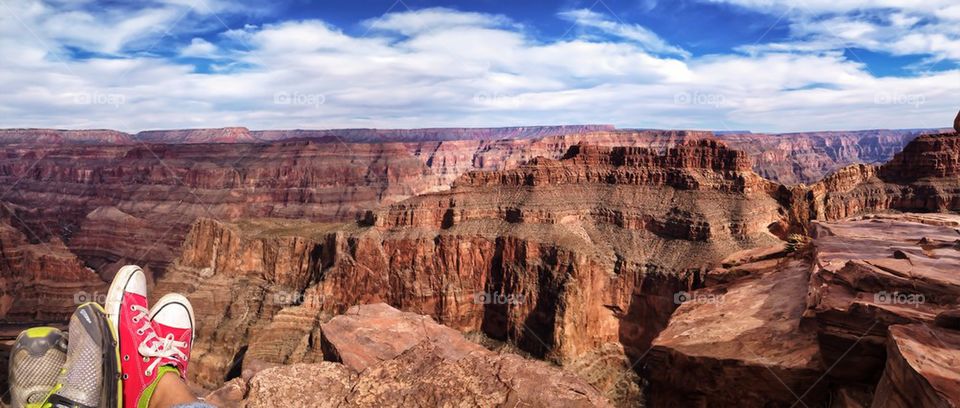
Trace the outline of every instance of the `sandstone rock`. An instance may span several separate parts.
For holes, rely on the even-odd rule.
[[[482,407],[520,406],[545,407],[610,407],[609,403],[594,389],[572,374],[564,373],[542,362],[528,360],[510,354],[472,353],[455,359],[435,343],[424,342],[394,359],[383,363],[364,372],[353,389],[354,393],[347,400],[347,405],[366,407],[395,406],[459,406]]]
[[[197,305],[200,327],[196,347],[195,381],[210,388],[237,374],[247,376],[270,365],[314,361],[323,353],[320,325],[329,316],[346,312],[352,305],[385,302],[411,312],[430,315],[437,321],[463,332],[482,332],[495,339],[516,344],[524,352],[559,363],[572,362],[609,343],[620,343],[631,360],[642,355],[674,309],[673,293],[701,284],[703,266],[717,263],[730,252],[777,242],[765,228],[781,217],[769,183],[752,173],[747,158],[717,142],[703,141],[666,150],[577,148],[564,160],[538,159],[515,170],[464,175],[451,190],[423,195],[375,213],[374,226],[252,219],[234,223],[199,220],[185,239],[182,256],[157,280],[156,292],[185,291]],[[216,296],[226,292],[237,294],[231,298]],[[278,296],[295,300],[276,302]],[[570,200],[555,199],[565,193]]]
[[[430,317],[401,311],[381,303],[353,307],[344,314],[336,317],[321,326],[322,334],[322,345],[326,360],[340,362],[355,371],[360,372],[382,361],[393,359],[410,348],[423,342],[441,343],[437,350],[445,353],[445,357],[456,359],[472,352],[479,352],[486,349],[476,344],[466,341],[460,333],[453,329],[436,324]]]
[[[888,358],[871,407],[875,408],[914,407],[960,407],[960,363],[960,332],[933,327],[924,324],[890,325],[886,349]]]
[[[206,402],[218,407],[236,407],[241,406],[245,399],[248,391],[248,382],[240,378],[236,378],[227,382],[221,387],[207,394],[203,397]]]
[[[683,293],[682,304],[672,316],[668,325],[654,341],[646,361],[645,375],[650,382],[648,392],[649,406],[733,406],[748,407],[791,406],[802,400],[807,406],[814,406],[826,399],[826,384],[820,381],[825,370],[821,362],[815,330],[801,325],[810,264],[801,259],[781,258],[773,261],[762,261],[754,274],[729,284]]]
[[[468,341],[455,331],[441,326],[428,317],[406,313],[381,304],[361,306],[351,309],[352,314],[336,317],[323,327],[325,337],[336,339],[329,344],[347,364],[370,363],[353,367],[332,362],[298,364],[269,368],[255,374],[245,389],[246,380],[237,377],[207,397],[212,401],[222,401],[229,406],[263,407],[285,406],[324,407],[346,406],[359,407],[456,406],[504,407],[521,405],[535,407],[605,407],[610,405],[595,389],[574,376],[542,362],[529,360],[510,354],[497,354]],[[236,396],[244,396],[240,402]]]
[[[826,363],[831,366],[843,359],[830,373],[831,377],[850,382],[875,383],[884,364],[887,326],[896,324],[919,323],[931,324],[939,313],[955,309],[960,301],[960,279],[955,272],[960,264],[960,254],[952,247],[957,235],[955,228],[937,225],[944,217],[960,218],[941,214],[936,217],[936,222],[922,223],[905,220],[925,217],[919,214],[817,224],[815,246],[817,267],[811,277],[806,316],[815,321],[820,328],[819,338]],[[903,252],[907,259],[892,257],[895,251]],[[925,236],[928,244],[917,244]]]
[[[351,406],[361,407],[460,406],[494,407],[523,405],[537,407],[604,407],[610,405],[596,390],[575,376],[542,362],[529,360],[510,354],[496,354],[470,342],[454,330],[440,326],[428,317],[401,312],[383,304],[359,306],[350,310],[354,313],[336,317],[323,327],[324,337],[332,339],[328,345],[337,351],[337,356],[355,367],[329,362],[314,364],[297,364],[264,370],[254,376],[250,383],[246,407],[296,406],[310,407]]]
[[[811,219],[834,220],[891,210],[906,212],[943,212],[960,210],[960,185],[957,181],[960,174],[960,134],[922,135],[911,142],[890,161],[881,166],[857,165],[843,169],[811,187]]]
[[[268,369],[261,372],[250,381],[248,396],[245,408],[300,407],[342,407],[356,381],[356,375],[343,365],[327,362],[315,364],[296,364]]]
[[[959,133],[960,133],[960,114],[959,112],[956,118],[955,117],[954,126],[954,130]]]
[[[77,259],[58,238],[45,242],[30,238],[14,225],[20,225],[28,234],[32,234],[30,228],[22,225],[15,217],[11,216],[5,204],[0,210],[0,319],[6,324],[64,323],[72,314],[79,303],[98,301],[106,295],[107,284]]]

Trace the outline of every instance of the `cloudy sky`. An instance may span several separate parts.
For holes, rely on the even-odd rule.
[[[960,103],[960,4],[955,0],[573,0],[551,1],[304,0],[242,1],[210,0],[0,0],[0,127],[112,128],[127,131],[166,128],[245,126],[255,129],[284,128],[495,126],[604,123],[621,127],[775,131],[949,127]]]

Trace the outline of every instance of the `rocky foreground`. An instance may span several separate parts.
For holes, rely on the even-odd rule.
[[[591,386],[578,377],[542,362],[507,353],[495,353],[466,339],[458,331],[439,325],[429,317],[399,311],[382,303],[354,307],[322,325],[321,346],[326,362],[284,365],[244,374],[208,396],[208,400],[225,406],[266,407],[292,406],[303,407],[355,406],[360,407],[458,406],[487,407],[526,406],[585,407],[608,407],[610,403]]]

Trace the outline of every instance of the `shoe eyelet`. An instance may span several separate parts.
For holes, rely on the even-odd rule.
[[[152,371],[150,370],[146,370],[144,374],[148,377],[152,375]]]
[[[132,305],[130,307],[131,312],[132,311],[136,311],[135,307]]]
[[[143,357],[143,362],[149,362],[149,357]]]
[[[140,319],[138,318],[140,317],[135,317],[131,320],[135,323],[138,323]]]
[[[143,335],[144,333],[145,332],[141,329],[138,329],[137,332],[138,335]]]
[[[124,361],[129,361],[129,355],[124,355],[123,358]]]
[[[122,377],[123,380],[127,380],[128,378],[128,374],[123,374]]]

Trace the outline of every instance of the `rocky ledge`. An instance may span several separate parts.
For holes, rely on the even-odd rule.
[[[956,272],[960,266],[960,251],[957,246],[960,216],[942,214],[936,215],[907,215],[872,216],[841,222],[820,222],[815,225],[815,268],[811,277],[806,316],[820,328],[819,338],[826,363],[830,365],[842,360],[830,373],[831,377],[844,381],[875,384],[883,370],[889,325],[918,323],[932,324],[938,314],[960,307],[960,277]]]
[[[325,355],[332,361],[309,364],[298,364],[269,368],[252,374],[250,379],[236,378],[207,397],[211,402],[246,408],[286,406],[307,407],[326,407],[343,406],[366,407],[451,406],[493,407],[531,406],[536,407],[610,407],[609,402],[594,388],[577,377],[540,361],[529,360],[510,353],[495,353],[467,340],[458,331],[439,325],[429,317],[399,311],[384,304],[372,304],[352,308],[345,314],[334,318],[322,326]]]
[[[714,280],[729,281],[695,291],[678,293],[677,301],[682,304],[672,316],[668,325],[654,341],[646,362],[645,375],[651,383],[648,389],[648,406],[659,407],[686,406],[728,406],[751,407],[788,406],[802,402],[808,406],[815,406],[824,400],[826,384],[818,380],[826,369],[821,362],[815,329],[800,325],[805,306],[804,299],[811,264],[801,256],[787,256],[780,246],[760,251],[747,251],[729,258],[737,260],[711,272]]]

